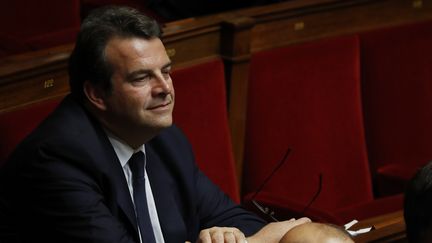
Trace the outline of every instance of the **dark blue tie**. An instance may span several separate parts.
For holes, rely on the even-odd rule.
[[[145,166],[145,159],[143,151],[139,151],[132,155],[132,156],[128,162],[132,173],[133,189],[134,202],[136,210],[138,224],[141,235],[142,243],[156,243],[154,235],[149,214],[146,196],[145,185],[145,174],[144,170]]]

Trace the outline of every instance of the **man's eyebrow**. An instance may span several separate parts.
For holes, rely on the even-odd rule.
[[[128,74],[127,73],[126,79],[128,80],[132,80],[136,77],[140,75],[148,75],[152,73],[152,70],[150,69],[140,69],[135,71],[134,71]],[[172,66],[172,62],[171,61],[166,64],[162,66],[161,70],[168,68]]]
[[[160,69],[165,69],[171,67],[172,65],[172,61],[169,61],[168,63],[161,67],[163,68]]]
[[[127,74],[126,77],[127,80],[132,80],[138,76],[141,75],[147,75],[151,74],[152,71],[148,69],[141,69],[137,70]]]

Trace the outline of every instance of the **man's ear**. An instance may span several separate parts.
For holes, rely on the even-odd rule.
[[[85,81],[83,86],[84,92],[86,96],[90,103],[98,109],[101,110],[105,111],[106,110],[106,106],[104,98],[105,98],[105,95],[103,91],[98,87],[92,84],[88,81]]]

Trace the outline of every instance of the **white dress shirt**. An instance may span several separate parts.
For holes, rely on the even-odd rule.
[[[113,147],[123,169],[124,174],[126,179],[129,190],[131,196],[132,202],[134,202],[133,197],[132,174],[129,166],[128,161],[135,152],[142,151],[146,155],[145,151],[145,147],[143,144],[139,149],[135,150],[133,149],[124,142],[107,131],[108,137]],[[153,230],[155,237],[156,243],[164,243],[164,240],[158,217],[157,211],[152,192],[150,182],[149,182],[146,170],[145,171],[145,175],[146,181],[145,186],[147,202],[150,217]],[[142,243],[141,236],[140,236],[140,240]]]

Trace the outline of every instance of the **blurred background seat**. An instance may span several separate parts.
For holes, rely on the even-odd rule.
[[[402,197],[382,199],[388,201],[381,203],[374,198],[363,127],[363,116],[360,85],[360,60],[359,41],[357,36],[349,36],[280,48],[255,53],[251,59],[248,109],[246,130],[244,179],[245,201],[249,201],[256,190],[277,165],[288,148],[293,149],[290,156],[254,199],[277,211],[276,215],[284,219],[306,215],[316,220],[339,224],[347,223],[353,219],[361,219],[398,210],[402,207]]]
[[[231,143],[231,139],[228,124],[224,67],[222,60],[217,58],[175,70],[172,75],[176,93],[176,100],[174,112],[174,121],[185,133],[192,144],[198,165],[205,174],[235,201],[239,203],[239,192]]]

